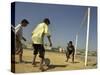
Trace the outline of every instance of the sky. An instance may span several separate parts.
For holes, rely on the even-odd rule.
[[[83,25],[81,25],[81,23],[83,20],[83,19],[88,7],[86,6],[81,6],[67,5],[51,4],[46,4],[30,3],[16,2],[15,9],[15,26],[19,24],[22,19],[26,19],[30,22],[29,25],[25,28],[23,28],[23,36],[28,40],[26,41],[31,41],[31,34],[33,30],[37,25],[38,24],[43,21],[44,18],[49,18],[51,23],[49,27],[49,30],[51,34],[51,38],[53,43],[53,47],[58,47],[58,46],[66,48],[67,44],[70,40],[72,40],[75,46],[75,39],[77,31],[78,33],[78,48],[81,49],[85,49],[86,41],[86,36],[87,22],[87,18],[85,21]],[[95,7],[89,7],[91,8],[90,13],[90,26],[89,43],[89,50],[96,50],[97,48],[97,8]],[[45,42],[48,43],[47,40],[47,38],[45,38]]]

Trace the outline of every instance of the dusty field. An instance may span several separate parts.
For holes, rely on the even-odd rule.
[[[78,56],[76,56],[74,65],[72,62],[71,64],[71,60],[70,58],[69,62],[65,62],[66,59],[65,54],[61,53],[51,52],[46,52],[45,55],[46,53],[45,57],[50,59],[51,63],[49,67],[45,66],[46,71],[59,71],[72,70],[87,69],[93,69],[97,67],[96,62],[96,57],[93,57],[93,60],[92,57],[90,57],[88,58],[89,62],[88,60],[88,65],[86,68],[84,65],[84,59],[82,57]],[[16,73],[20,73],[35,72],[40,72],[39,67],[39,58],[37,55],[37,61],[36,59],[37,64],[38,65],[34,67],[33,65],[32,67],[32,56],[33,52],[30,50],[25,50],[24,48],[23,58],[24,62],[23,63],[19,63],[18,59],[18,55],[16,55],[16,64],[15,65],[16,69]]]

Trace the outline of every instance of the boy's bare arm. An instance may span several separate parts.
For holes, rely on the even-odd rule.
[[[26,41],[26,38],[22,37],[23,40]]]
[[[47,36],[48,40],[49,40],[50,46],[52,46],[51,37],[52,36]]]

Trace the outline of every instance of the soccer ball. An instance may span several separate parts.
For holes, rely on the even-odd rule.
[[[45,58],[44,62],[46,66],[49,66],[50,64],[50,59],[49,58]]]

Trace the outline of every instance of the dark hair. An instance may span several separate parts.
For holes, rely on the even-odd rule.
[[[24,19],[20,22],[22,23],[26,23],[29,24],[28,20]]]
[[[50,24],[50,20],[47,18],[46,18],[42,21],[45,22],[46,24]]]
[[[70,44],[72,44],[72,41],[69,41]]]

